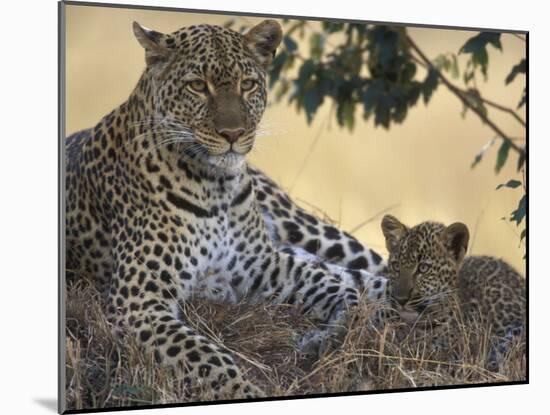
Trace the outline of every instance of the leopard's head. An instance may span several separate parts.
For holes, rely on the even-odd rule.
[[[244,34],[219,26],[203,25],[185,27],[171,34],[165,34],[145,28],[134,21],[134,35],[145,50],[146,68],[136,92],[144,102],[145,119],[155,120],[154,131],[175,151],[184,151],[188,155],[221,167],[242,164],[244,157],[253,147],[256,131],[263,114],[267,101],[266,72],[282,39],[282,29],[275,20],[265,20]]]
[[[462,223],[454,223],[448,226],[434,222],[424,222],[411,228],[407,227],[394,217],[387,214],[382,221],[382,229],[389,253],[388,268],[391,296],[397,308],[406,312],[420,313],[428,307],[434,307],[441,303],[450,295],[454,294],[458,287],[458,272],[466,252],[469,239],[468,228]]]

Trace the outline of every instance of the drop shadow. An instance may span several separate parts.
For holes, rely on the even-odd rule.
[[[58,408],[57,405],[57,399],[47,398],[36,398],[35,397],[34,402],[47,409],[55,413],[57,413]]]

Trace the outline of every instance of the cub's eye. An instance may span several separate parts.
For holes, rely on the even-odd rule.
[[[193,80],[195,81],[191,81],[188,83],[188,87],[192,90],[196,92],[203,93],[207,91],[208,89],[207,83],[201,80]]]
[[[418,265],[418,272],[422,274],[423,274],[429,271],[430,267],[430,264],[423,262]]]
[[[245,92],[253,90],[256,86],[257,84],[255,80],[248,79],[250,80],[243,80],[240,85],[241,91],[243,91]]]

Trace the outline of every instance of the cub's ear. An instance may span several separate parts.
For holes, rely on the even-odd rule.
[[[136,38],[140,44],[145,50],[146,63],[148,66],[167,61],[171,54],[171,50],[164,45],[162,41],[166,36],[165,34],[146,28],[134,21],[133,24],[133,31]]]
[[[460,263],[463,259],[466,253],[469,241],[469,232],[467,227],[465,224],[457,222],[450,225],[442,232],[442,241],[445,247],[457,263]]]
[[[267,68],[274,56],[276,49],[279,45],[282,39],[282,30],[280,24],[274,20],[264,20],[264,21],[255,26],[248,32],[244,35],[247,46],[253,54],[255,59],[262,67]]]
[[[408,229],[405,225],[401,223],[398,219],[391,215],[385,215],[382,220],[381,225],[382,231],[386,240],[386,246],[389,252],[393,252],[397,247],[402,237],[404,236]]]

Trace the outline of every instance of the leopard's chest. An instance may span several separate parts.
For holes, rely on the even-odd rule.
[[[258,249],[268,238],[264,223],[251,195],[247,201],[242,201],[238,193],[237,196],[230,199],[224,198],[212,198],[209,202],[198,205],[201,210],[202,215],[193,215],[178,209],[174,210],[168,223],[177,223],[181,225],[172,228],[178,240],[183,257],[199,274],[210,274],[214,270],[221,268],[230,269],[246,255],[258,253]]]

